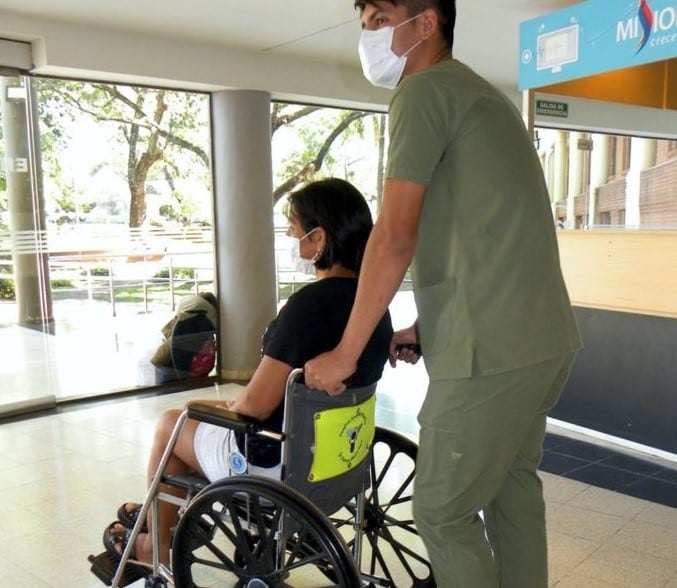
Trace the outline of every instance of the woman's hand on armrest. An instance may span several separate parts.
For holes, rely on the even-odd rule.
[[[292,368],[287,364],[278,360],[264,356],[253,376],[237,400],[205,400],[199,399],[187,402],[185,406],[187,407],[197,404],[212,406],[227,409],[258,420],[265,420],[277,407],[283,401],[286,382]]]
[[[204,405],[213,406],[217,408],[222,408],[228,410],[232,410],[233,405],[235,404],[235,400],[211,400],[197,399],[195,400],[188,401],[185,405],[186,408],[197,404]]]

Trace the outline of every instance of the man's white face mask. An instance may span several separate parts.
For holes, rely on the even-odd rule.
[[[291,258],[295,268],[299,272],[313,276],[316,274],[316,269],[314,264],[316,260],[317,256],[316,256],[311,259],[302,258],[300,252],[300,242],[314,232],[318,228],[316,227],[300,238],[291,237],[290,252]]]
[[[404,21],[396,26],[385,27],[375,30],[362,29],[358,51],[365,78],[374,85],[391,89],[395,88],[401,79],[406,63],[408,54],[421,43],[422,39],[418,41],[404,53],[400,57],[392,51],[392,42],[395,29],[417,18],[420,14]]]

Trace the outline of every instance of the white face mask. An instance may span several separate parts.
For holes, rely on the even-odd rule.
[[[314,264],[318,256],[317,254],[311,259],[306,259],[301,257],[300,252],[300,242],[314,232],[318,228],[316,227],[300,238],[291,237],[290,252],[291,258],[295,268],[299,272],[313,276],[316,274],[316,269]]]
[[[417,18],[420,14],[406,20],[394,27],[385,27],[375,30],[362,29],[358,50],[364,76],[374,85],[392,89],[396,87],[402,76],[406,63],[408,54],[421,43],[422,39],[418,41],[403,54],[399,56],[392,51],[392,42],[395,29]]]

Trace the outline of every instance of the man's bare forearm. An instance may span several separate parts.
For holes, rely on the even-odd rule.
[[[356,297],[351,314],[342,338],[337,348],[340,354],[354,362],[358,359],[377,325],[387,310],[389,305],[400,286],[413,257],[416,243],[415,238],[408,238],[390,233],[377,222],[368,243],[360,273]]]

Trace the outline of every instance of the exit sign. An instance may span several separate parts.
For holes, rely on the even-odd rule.
[[[535,111],[537,115],[542,115],[567,118],[568,116],[568,103],[544,100],[536,100],[536,107]]]

